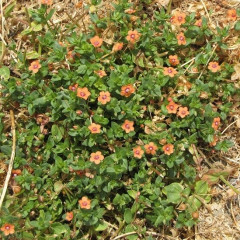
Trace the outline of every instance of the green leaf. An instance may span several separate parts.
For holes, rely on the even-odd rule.
[[[240,29],[240,21],[237,21],[234,27],[235,29],[235,30],[239,31]]]
[[[40,57],[40,55],[35,51],[29,51],[31,52],[27,52],[26,55],[26,59],[36,59]]]
[[[103,231],[107,229],[108,225],[108,224],[102,221],[95,227],[95,231]]]
[[[54,233],[58,235],[59,237],[59,234],[62,234],[67,232],[67,230],[66,226],[60,223],[56,223],[58,222],[54,223],[51,225],[52,230],[53,228]]]
[[[51,129],[51,132],[54,140],[57,142],[61,141],[63,137],[64,133],[64,129],[63,127],[59,127],[55,124],[54,124]]]
[[[54,191],[58,193],[62,191],[60,190],[62,190],[64,186],[62,182],[60,181],[58,181],[54,183]]]
[[[133,218],[131,211],[129,208],[126,208],[124,214],[124,219],[126,222],[128,224],[132,222]]]
[[[31,26],[32,31],[37,32],[42,30],[42,26],[43,25],[39,24],[33,22],[32,21]]]
[[[199,195],[203,195],[202,194],[204,195],[208,193],[208,185],[206,181],[203,181],[201,180],[197,182],[195,186],[195,193]]]
[[[48,15],[47,14],[46,21],[47,21],[51,19],[55,11],[55,9],[51,9],[51,10]]]
[[[182,185],[178,183],[173,183],[167,186],[163,189],[163,193],[167,195],[167,198],[168,202],[174,203],[176,204],[180,202],[181,202],[182,196],[181,198],[181,194],[184,189]]]
[[[27,232],[23,232],[23,239],[28,240],[30,240],[34,239],[34,235],[33,237],[32,233]]]
[[[16,5],[16,1],[14,1],[14,2],[8,5],[4,11],[4,17],[7,19],[10,15],[14,9],[14,8]]]
[[[0,74],[1,78],[5,79],[3,80],[8,80],[10,77],[10,71],[8,67],[4,66],[3,65],[0,69]]]

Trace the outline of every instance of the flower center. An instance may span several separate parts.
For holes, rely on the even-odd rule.
[[[131,34],[130,37],[130,38],[135,39],[135,34]]]
[[[126,88],[125,91],[127,93],[131,90],[128,88]]]
[[[169,151],[170,150],[169,147],[166,147],[166,150]]]
[[[172,69],[168,69],[168,73],[172,73]]]
[[[178,19],[180,21],[184,18],[181,16],[179,16]]]
[[[92,128],[93,131],[97,131],[97,128],[95,127]]]
[[[83,91],[82,93],[81,91],[80,96],[84,97],[86,95]]]
[[[184,111],[181,112],[183,116],[184,115],[187,113]]]
[[[137,151],[135,152],[137,155],[140,154],[139,150],[135,150]]]
[[[212,67],[215,68],[218,66],[216,64],[212,64]]]
[[[34,64],[33,67],[34,69],[38,69],[38,65],[36,64]]]
[[[93,158],[96,160],[100,159],[99,158],[99,156],[97,155]]]
[[[130,128],[129,124],[125,124],[125,126],[128,130]]]
[[[102,98],[103,99],[105,100],[107,97],[106,95],[103,95]]]
[[[170,105],[170,109],[173,110],[174,108],[174,106],[172,105]]]
[[[100,45],[99,44],[99,41],[95,41],[94,44],[96,46]]]
[[[182,36],[180,36],[180,40],[183,41],[184,39],[184,37]]]
[[[5,229],[8,230],[11,228],[8,226],[6,226]]]
[[[87,206],[89,204],[85,201],[83,202],[82,203],[83,206]]]
[[[150,145],[149,150],[153,150],[153,146],[152,148]]]
[[[215,122],[215,125],[218,125],[219,123],[220,122]]]

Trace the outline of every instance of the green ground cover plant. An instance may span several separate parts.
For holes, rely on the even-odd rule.
[[[19,116],[16,120],[17,146],[9,189],[2,208],[0,217],[1,235],[4,239],[112,239],[119,234],[133,232],[127,239],[155,239],[147,232],[148,228],[158,229],[165,224],[178,228],[191,227],[197,222],[199,207],[211,200],[209,181],[199,178],[197,173],[201,165],[198,148],[206,153],[214,151],[225,151],[233,145],[229,140],[220,141],[220,129],[231,110],[233,96],[239,94],[239,89],[229,79],[234,71],[233,66],[223,60],[221,53],[227,48],[226,41],[229,31],[239,31],[238,10],[229,10],[226,14],[229,24],[223,28],[217,27],[216,31],[209,29],[207,17],[202,17],[177,11],[171,14],[163,8],[149,14],[145,10],[149,2],[143,1],[135,7],[125,0],[113,5],[113,10],[106,16],[98,17],[97,8],[101,1],[93,1],[89,10],[92,23],[87,32],[77,31],[78,26],[74,22],[67,25],[68,32],[61,33],[59,25],[50,22],[55,11],[50,1],[45,1],[36,9],[28,9],[29,27],[22,32],[21,36],[32,45],[31,51],[20,49],[17,53],[14,41],[7,47],[18,54],[17,63],[14,59],[9,66],[1,66],[1,100],[4,111],[12,110]],[[1,112],[0,133],[0,159],[7,162],[11,156],[12,137],[3,123],[5,114]],[[21,75],[14,74],[9,69],[16,69]]]

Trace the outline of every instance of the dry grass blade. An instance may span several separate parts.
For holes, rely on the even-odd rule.
[[[11,125],[12,129],[12,139],[13,137],[12,151],[10,160],[8,170],[4,184],[3,189],[0,200],[0,211],[3,203],[3,202],[7,189],[8,184],[11,176],[12,169],[15,156],[16,146],[16,136],[15,125],[14,114],[12,110],[10,110]]]

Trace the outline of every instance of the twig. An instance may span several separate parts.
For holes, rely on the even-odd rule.
[[[10,110],[11,125],[12,131],[12,140],[13,138],[12,149],[11,158],[10,158],[8,170],[7,175],[5,180],[3,189],[0,200],[0,211],[1,209],[6,192],[7,188],[11,175],[13,164],[15,156],[16,146],[16,136],[15,125],[14,114],[12,110]]]
[[[130,232],[123,234],[116,237],[111,240],[115,240],[123,238],[130,235],[137,234],[137,232]]]
[[[223,176],[224,175],[220,175],[219,178],[228,186],[237,194],[240,194],[240,191],[237,189],[232,185],[230,185],[232,184],[228,182]]]
[[[203,6],[208,17],[210,22],[212,22],[212,21],[208,12],[205,4],[203,0],[201,0],[201,2]]]
[[[216,45],[213,50],[206,64],[198,77],[197,80],[199,80],[207,66],[213,55],[218,45]]]
[[[222,134],[231,126],[239,120],[237,118],[236,120],[227,126],[221,133]]]

